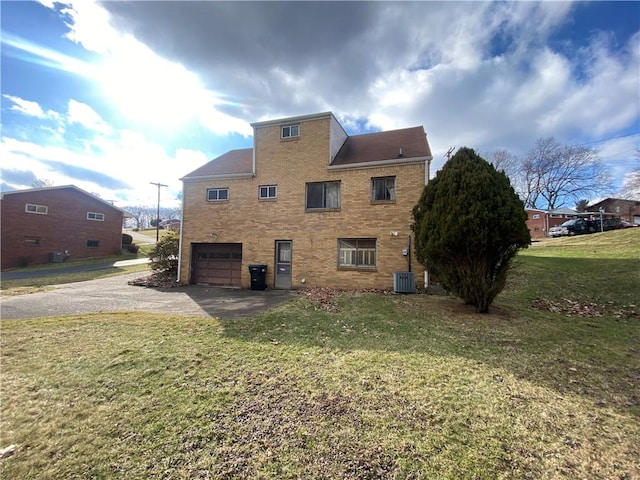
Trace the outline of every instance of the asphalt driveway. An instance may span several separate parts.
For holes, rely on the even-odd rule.
[[[128,285],[128,281],[141,276],[140,272],[82,282],[59,285],[48,291],[18,296],[1,296],[0,301],[0,319],[11,319],[119,311],[132,311],[170,313],[189,315],[202,315],[227,319],[237,319],[262,313],[293,298],[294,293],[286,290],[274,290],[260,291],[233,289],[203,286],[192,286],[162,289],[133,286]]]

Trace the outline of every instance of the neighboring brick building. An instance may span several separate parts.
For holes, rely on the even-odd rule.
[[[390,288],[393,284],[393,272],[412,270],[419,282],[425,270],[416,260],[410,245],[412,209],[419,199],[429,175],[429,167],[432,157],[423,127],[352,136],[348,136],[332,112],[254,123],[254,148],[230,151],[183,177],[183,206],[179,282],[251,287],[249,264],[267,264],[266,285],[271,288],[294,288],[304,286],[329,286],[347,288]]]
[[[590,212],[599,212],[600,208],[603,208],[604,213],[619,217],[621,220],[640,225],[640,200],[633,200],[614,198],[607,198],[599,202],[590,205],[586,208]]]
[[[576,211],[568,208],[563,208],[549,211],[545,210],[528,208],[526,210],[528,217],[526,222],[532,238],[542,238],[546,237],[550,228],[556,226],[560,225],[571,218],[575,218],[577,214]]]
[[[84,258],[114,255],[121,253],[122,227],[124,211],[97,197],[74,186],[63,186],[4,192],[0,200],[1,214],[1,269],[59,261],[69,258],[75,260]]]

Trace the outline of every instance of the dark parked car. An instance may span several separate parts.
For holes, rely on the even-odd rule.
[[[582,234],[593,233],[599,230],[599,221],[598,224],[598,229],[597,229],[594,221],[579,218],[566,221],[561,225],[562,229],[562,236],[569,236]]]

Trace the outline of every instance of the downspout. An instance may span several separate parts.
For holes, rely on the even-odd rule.
[[[426,159],[425,164],[425,186],[428,185],[430,176],[430,163],[431,165],[432,156],[430,156]],[[427,269],[425,267],[424,276],[424,288],[427,289],[429,285],[429,274]]]
[[[181,280],[181,270],[182,256],[183,236],[185,221],[184,215],[185,193],[185,183],[183,179],[182,184],[182,193],[181,216],[181,224],[179,240],[178,268],[177,277],[176,282],[179,284]]]

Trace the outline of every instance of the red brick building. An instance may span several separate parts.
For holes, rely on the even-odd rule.
[[[526,222],[532,238],[545,238],[548,234],[549,228],[560,225],[566,221],[576,216],[576,212],[574,210],[567,208],[562,208],[560,209],[552,210],[550,211],[538,209],[526,209],[528,217]]]
[[[4,192],[0,199],[1,225],[1,269],[58,261],[114,255],[121,253],[122,229],[124,211],[97,197],[77,187],[71,185],[63,186]]]
[[[640,200],[633,200],[614,198],[607,198],[599,202],[590,205],[586,208],[590,212],[599,212],[600,208],[604,209],[602,213],[615,215],[624,221],[640,225]]]

